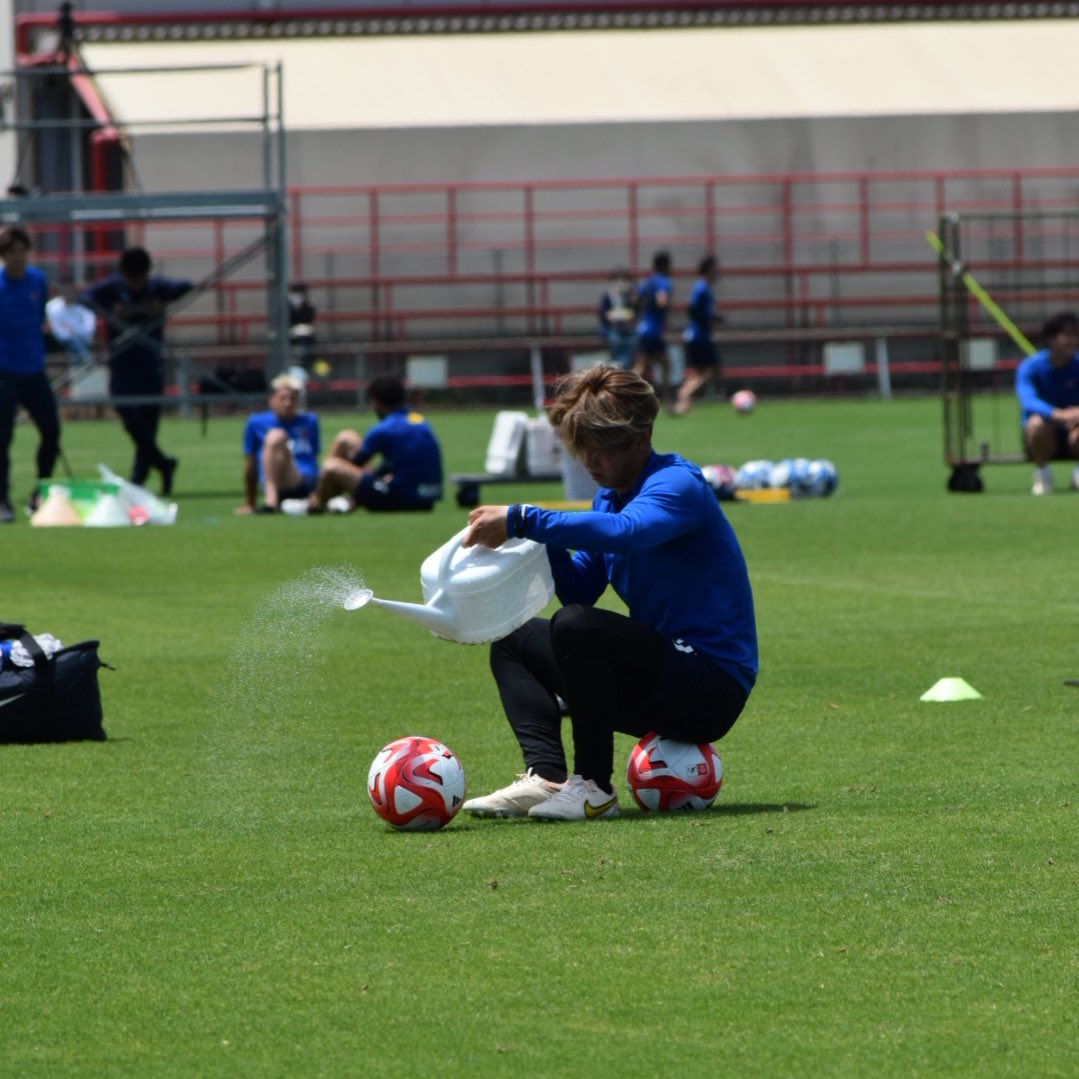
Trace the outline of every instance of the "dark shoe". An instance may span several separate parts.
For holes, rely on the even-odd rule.
[[[266,515],[275,514],[277,511],[277,507],[268,503],[262,503],[257,505],[254,512],[259,515]]]
[[[168,458],[165,464],[161,469],[161,490],[162,496],[169,496],[172,492],[174,476],[179,464],[178,458]]]
[[[25,510],[28,517],[33,515],[39,507],[41,502],[40,492],[36,489],[33,490],[28,498]]]
[[[11,505],[7,502],[0,502],[0,523],[11,523],[15,520],[15,515]]]

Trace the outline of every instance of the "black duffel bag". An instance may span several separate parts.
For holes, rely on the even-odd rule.
[[[17,667],[6,663],[0,671],[0,743],[39,743],[107,739],[102,723],[102,710],[98,680],[98,669],[109,666],[98,658],[99,641],[84,641],[60,649],[49,658],[22,625],[0,623],[0,640],[18,640],[35,662],[32,667]]]

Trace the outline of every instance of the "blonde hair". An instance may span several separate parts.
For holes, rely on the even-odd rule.
[[[549,419],[563,442],[572,453],[577,454],[583,449],[609,449],[627,444],[642,434],[650,433],[659,409],[659,403],[651,384],[642,377],[630,371],[601,364],[569,377],[558,386],[556,399],[548,408]]]
[[[282,389],[288,389],[302,394],[303,386],[300,380],[291,374],[283,373],[272,379],[270,385],[271,389],[276,392]]]

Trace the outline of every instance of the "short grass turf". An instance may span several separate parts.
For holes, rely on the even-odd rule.
[[[473,794],[505,784],[520,764],[480,648],[457,647],[377,608],[350,613],[332,604],[342,582],[362,578],[381,596],[419,600],[418,564],[465,522],[452,497],[429,516],[238,519],[241,417],[165,422],[163,444],[181,457],[176,526],[108,531],[0,526],[1,616],[69,640],[100,637],[107,743],[0,747],[0,1074],[14,1076],[712,1076],[1071,1076],[1079,1072],[1077,904],[1077,707],[1075,556],[1079,493],[1032,499],[1027,467],[986,468],[984,495],[946,493],[938,401],[765,401],[749,418],[707,402],[683,420],[660,418],[655,442],[706,464],[800,455],[832,457],[841,476],[833,499],[728,508],[752,570],[763,670],[746,712],[720,747],[728,775],[715,809],[699,815],[644,816],[622,791],[621,819],[567,826],[458,818],[439,834],[395,834],[367,806],[367,765],[384,742],[411,732],[441,737],[462,757]],[[75,474],[92,478],[98,460],[125,471],[129,446],[116,422],[68,423],[63,444]],[[480,468],[494,413],[435,412],[450,471]],[[965,677],[983,700],[925,704],[918,697],[944,676]],[[16,495],[30,490],[34,432],[22,425],[14,443]],[[489,489],[497,501],[561,497],[554,486]],[[368,415],[327,414],[324,431],[370,423]]]

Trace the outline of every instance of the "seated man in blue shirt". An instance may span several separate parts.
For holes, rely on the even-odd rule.
[[[302,387],[298,379],[286,374],[272,379],[268,410],[250,415],[245,426],[243,438],[245,503],[236,510],[237,514],[277,512],[285,500],[306,498],[315,488],[318,478],[318,455],[320,448],[319,420],[313,413],[301,411]],[[263,503],[256,502],[260,482],[263,489]]]
[[[1026,358],[1016,371],[1016,391],[1020,406],[1024,446],[1035,467],[1032,494],[1047,495],[1052,489],[1051,459],[1079,459],[1079,321],[1074,313],[1063,312],[1048,319],[1041,333],[1047,347]],[[1073,468],[1071,483],[1072,489],[1079,489],[1079,464]]]
[[[317,487],[304,504],[289,504],[284,511],[293,513],[318,512],[334,506],[343,495],[355,507],[363,507],[371,511],[430,510],[443,493],[443,472],[440,445],[423,415],[407,408],[405,385],[395,376],[380,376],[372,381],[366,392],[380,421],[362,437],[355,430],[344,430],[336,435],[320,471]]]
[[[651,385],[638,374],[600,365],[571,378],[549,409],[551,424],[599,486],[590,512],[563,512],[531,506],[481,506],[471,511],[465,545],[499,546],[509,537],[524,537],[545,544],[561,608],[551,619],[535,618],[491,646],[491,665],[506,716],[521,749],[526,771],[508,786],[464,803],[471,815],[573,821],[618,816],[617,796],[611,784],[615,730],[640,737],[650,732],[684,743],[714,742],[725,735],[741,713],[757,676],[758,660],[753,600],[745,562],[736,536],[699,469],[674,453],[660,454],[652,449],[652,428],[660,406]],[[570,775],[561,736],[562,699],[571,717],[574,765]],[[628,615],[595,606],[609,585],[626,606]]]

